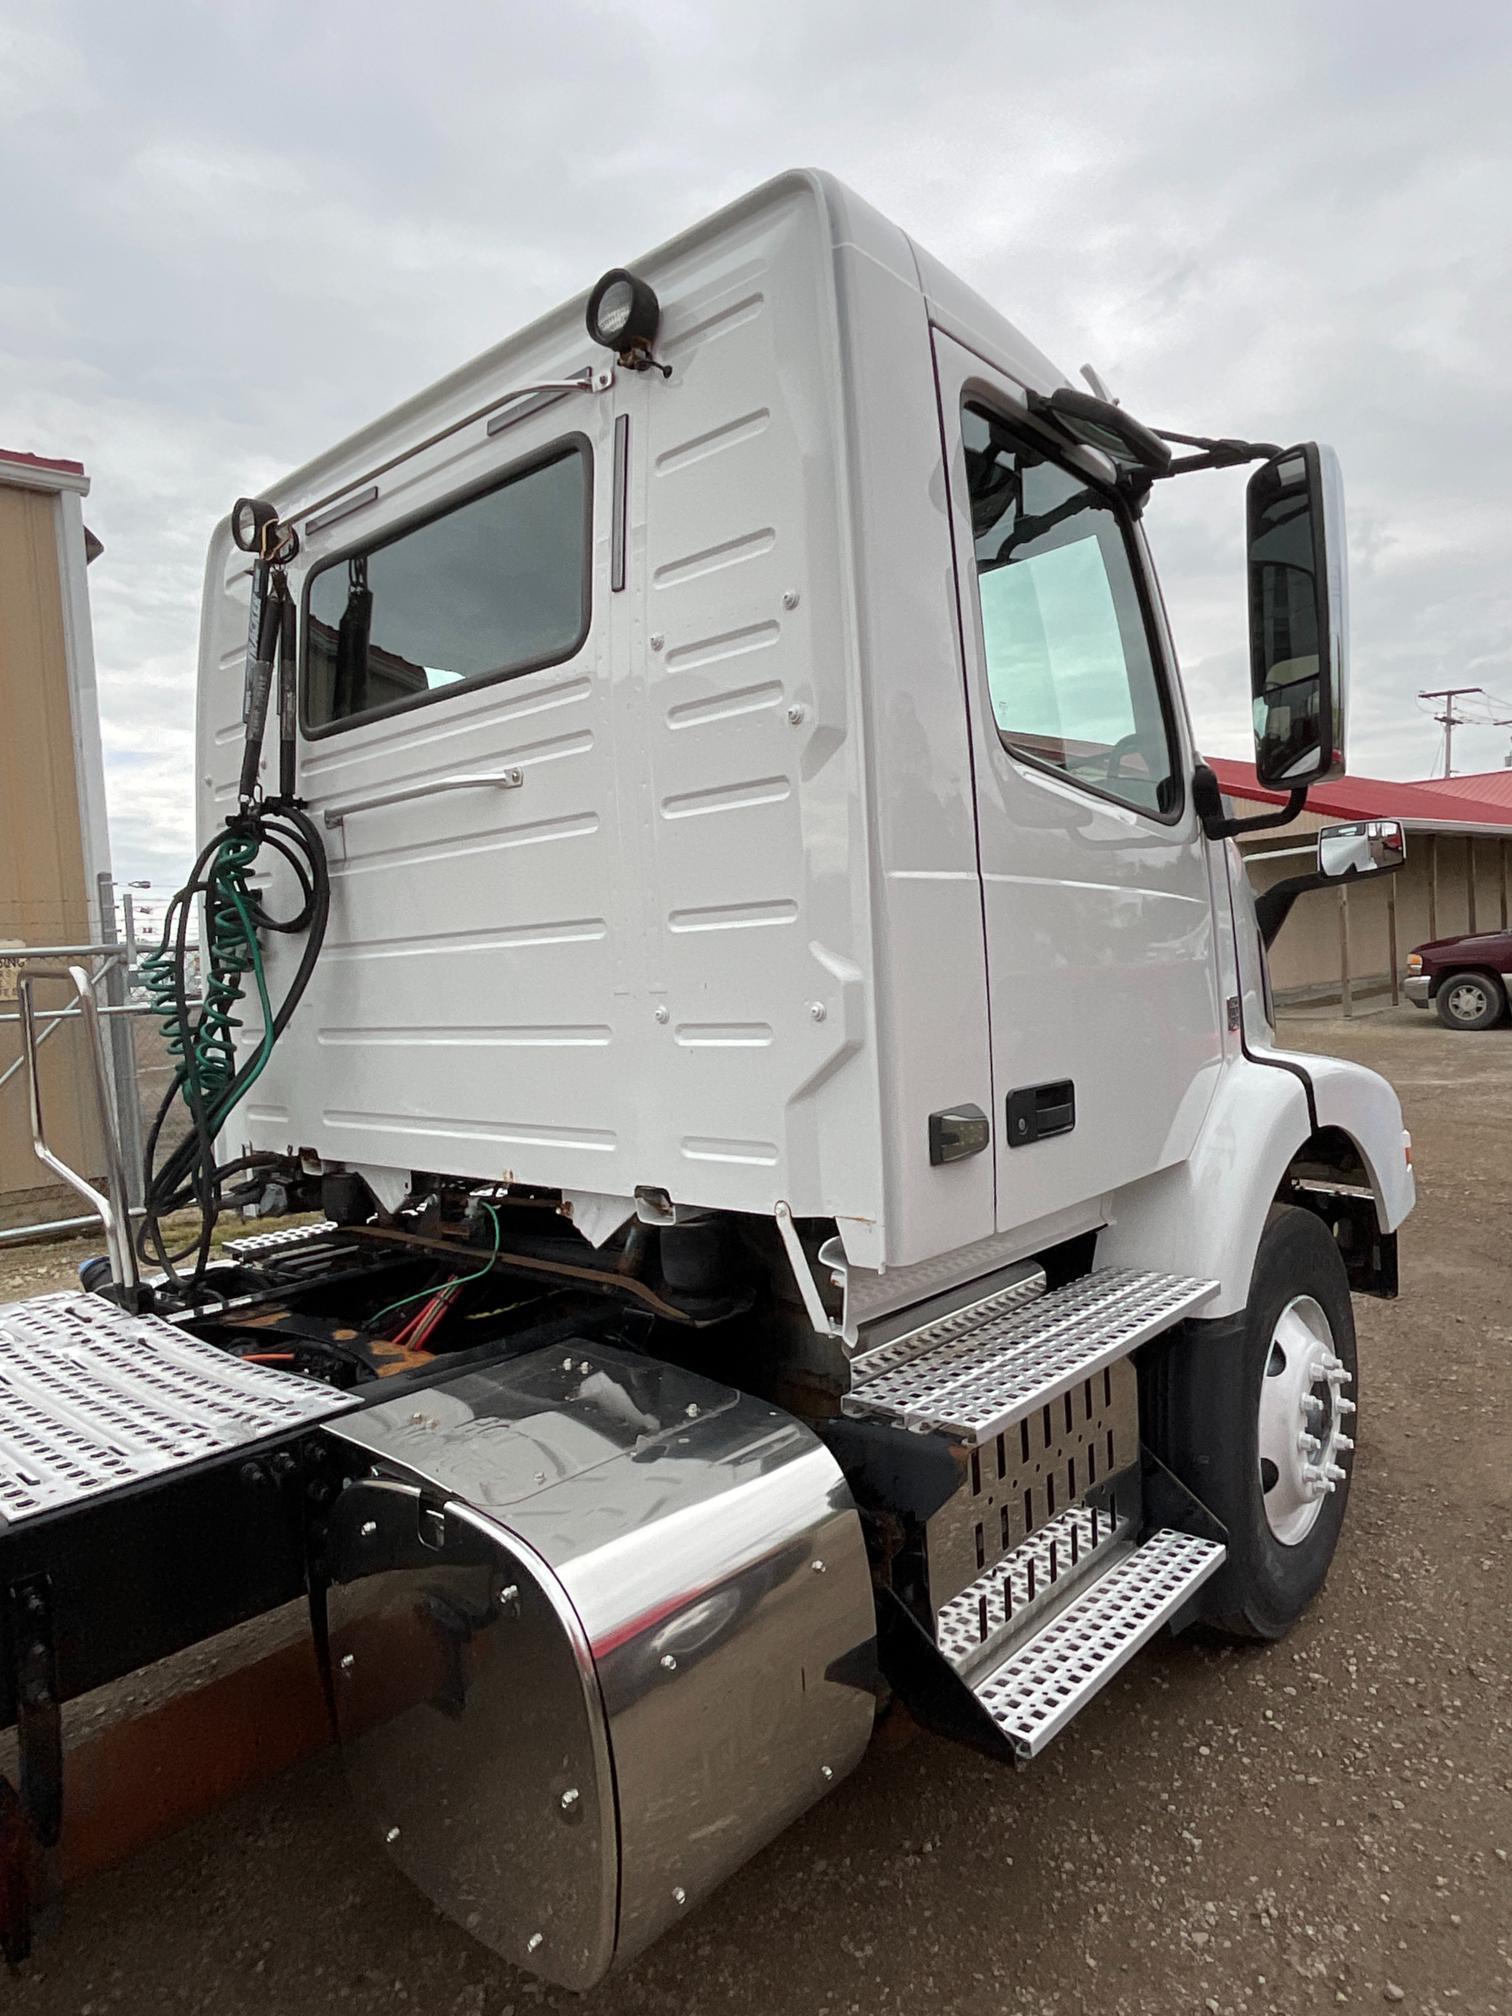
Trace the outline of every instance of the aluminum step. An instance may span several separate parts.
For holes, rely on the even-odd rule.
[[[939,1610],[936,1620],[937,1647],[962,1675],[989,1658],[998,1642],[1011,1633],[1018,1639],[1038,1611],[1061,1603],[1092,1576],[1104,1573],[1115,1558],[1132,1550],[1131,1523],[1117,1511],[1078,1505],[1056,1516],[1000,1558]]]
[[[222,1252],[240,1262],[304,1245],[314,1240],[323,1238],[340,1230],[332,1221],[321,1219],[305,1224],[224,1240]]]
[[[11,1525],[299,1429],[359,1404],[353,1396],[310,1380],[246,1362],[186,1334],[158,1316],[130,1314],[98,1295],[63,1291],[0,1307],[0,1517]]]
[[[947,1318],[909,1359],[857,1384],[842,1400],[845,1414],[879,1417],[914,1430],[942,1432],[974,1445],[983,1444],[1196,1310],[1217,1292],[1213,1282],[1131,1268],[1101,1269],[1024,1305],[990,1310],[966,1330]]]
[[[1140,1648],[1180,1610],[1192,1593],[1222,1565],[1227,1551],[1220,1543],[1165,1528],[1111,1565],[1028,1641],[994,1669],[971,1682],[973,1692],[1021,1762],[1034,1758]]]

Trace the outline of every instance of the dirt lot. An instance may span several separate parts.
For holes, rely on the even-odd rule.
[[[27,2016],[103,2016],[113,2011],[422,2012],[435,2016],[525,2016],[532,2010],[885,2016],[885,2012],[1284,2012],[1380,2006],[1464,2016],[1512,2010],[1512,1186],[1512,1031],[1454,1037],[1406,1007],[1349,1023],[1296,1019],[1290,1039],[1367,1061],[1397,1082],[1416,1141],[1422,1203],[1404,1238],[1402,1301],[1362,1304],[1358,1480],[1334,1578],[1285,1645],[1251,1652],[1166,1644],[1140,1658],[1031,1772],[1019,1776],[923,1734],[877,1746],[854,1778],[626,1974],[583,2000],[529,1983],[435,1915],[357,1831],[330,1758],[316,1760],[85,1887],[68,1900],[65,1931],[9,1989],[9,2006]],[[29,1292],[69,1274],[68,1255],[0,1259],[0,1292]]]

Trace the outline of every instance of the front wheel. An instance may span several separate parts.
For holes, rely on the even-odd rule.
[[[1226,1527],[1227,1562],[1212,1583],[1205,1621],[1239,1639],[1279,1639],[1306,1607],[1325,1580],[1343,1522],[1352,1468],[1356,1343],[1347,1275],[1333,1238],[1320,1218],[1298,1207],[1274,1207],[1261,1236],[1246,1310],[1233,1323],[1187,1326],[1156,1369],[1151,1429],[1157,1452]]]
[[[1435,996],[1435,1003],[1439,1019],[1444,1026],[1457,1030],[1478,1031],[1490,1028],[1500,1020],[1506,1008],[1505,996],[1498,982],[1486,974],[1466,971],[1448,976],[1441,981]]]

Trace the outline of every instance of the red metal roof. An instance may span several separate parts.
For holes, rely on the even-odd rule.
[[[1487,773],[1476,773],[1444,779],[1427,780],[1432,789],[1512,809],[1512,769],[1502,769]]]
[[[1490,777],[1414,782],[1350,776],[1310,788],[1307,810],[1346,820],[1385,817],[1448,825],[1483,824],[1503,829],[1512,824],[1512,773],[1493,773]],[[1264,803],[1285,804],[1286,794],[1259,786],[1254,765],[1230,759],[1208,758],[1224,792],[1232,796]],[[1507,789],[1482,796],[1471,788],[1505,778]]]
[[[0,448],[0,462],[16,463],[67,474],[81,476],[85,475],[84,464],[76,460],[45,457],[30,452],[9,450]]]

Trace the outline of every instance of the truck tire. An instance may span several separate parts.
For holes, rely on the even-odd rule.
[[[1506,1000],[1500,983],[1489,975],[1473,971],[1464,971],[1447,976],[1441,980],[1434,998],[1439,1020],[1445,1027],[1456,1030],[1480,1031],[1491,1027],[1500,1021],[1506,1009]]]
[[[1157,1454],[1226,1527],[1228,1558],[1209,1586],[1202,1621],[1237,1640],[1272,1640],[1283,1636],[1315,1596],[1327,1574],[1345,1514],[1352,1468],[1353,1389],[1357,1360],[1350,1291],[1343,1261],[1325,1223],[1304,1208],[1275,1206],[1262,1233],[1246,1309],[1230,1322],[1188,1325],[1154,1371],[1150,1433]]]

